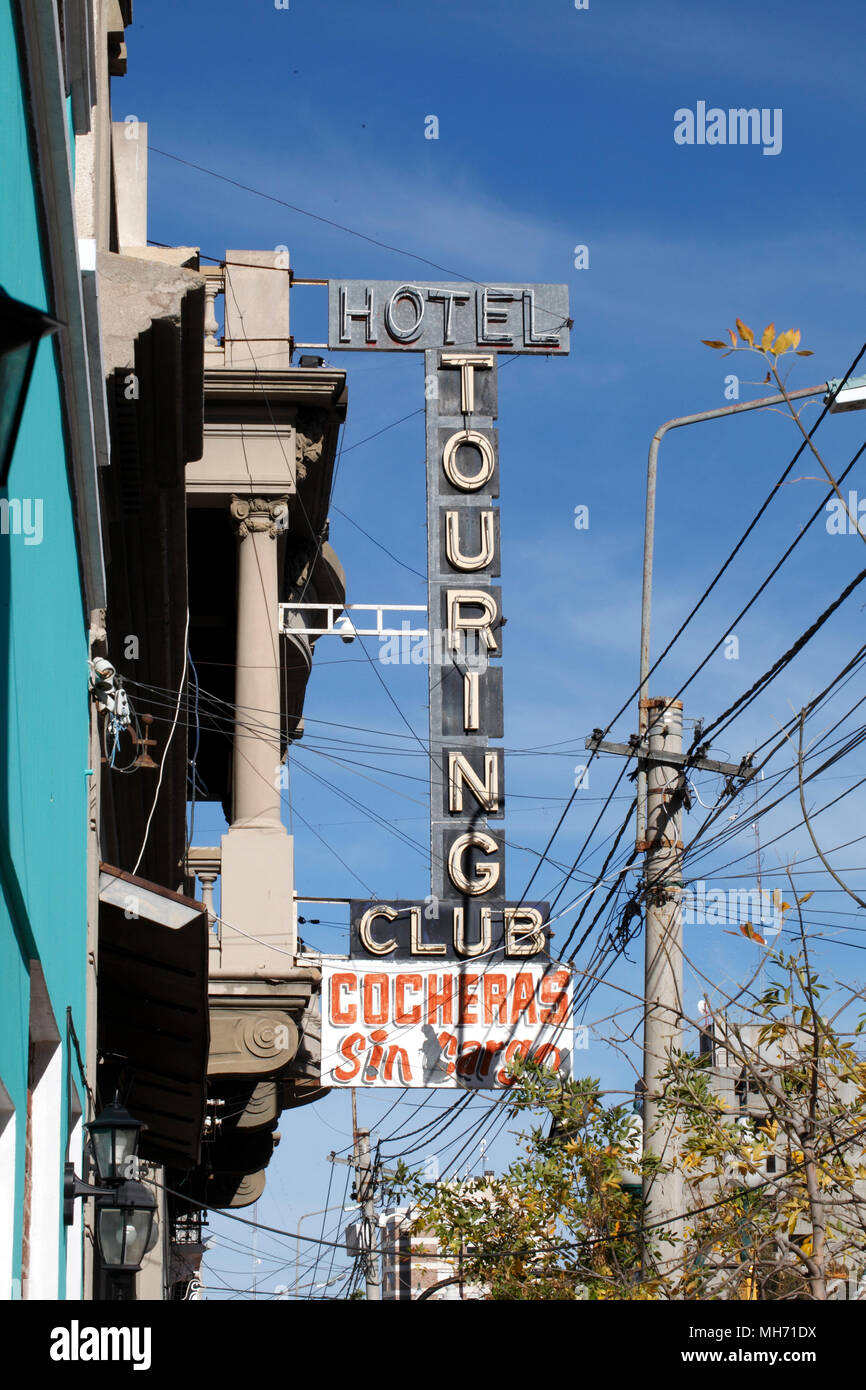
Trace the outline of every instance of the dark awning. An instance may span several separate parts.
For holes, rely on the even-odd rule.
[[[147,1126],[141,1141],[141,1157],[176,1168],[188,1168],[198,1164],[205,1111],[209,1043],[208,980],[208,916],[203,904],[105,864],[100,866],[97,1045],[102,1061],[99,1083],[104,1094],[107,1082],[116,1086],[131,1113]]]

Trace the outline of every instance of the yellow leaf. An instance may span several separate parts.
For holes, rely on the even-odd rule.
[[[740,334],[742,340],[752,346],[754,346],[754,335],[751,329],[738,318],[736,320],[736,326]]]
[[[754,928],[751,922],[746,922],[745,924],[741,924],[740,929],[741,933],[751,940],[761,944],[766,944],[765,940]]]
[[[729,336],[731,341],[732,348],[737,346],[737,339],[736,335],[733,330],[728,329]]]
[[[799,906],[801,905],[809,900],[813,895],[813,891],[810,891],[804,895],[804,896],[797,900]]]
[[[810,350],[798,350],[796,355],[803,357],[807,357],[815,354]]]
[[[762,336],[761,345],[762,350],[767,350],[772,344],[775,334],[775,328],[774,323],[770,323],[765,329]]]
[[[777,338],[772,350],[774,354],[778,355],[789,350],[791,346],[791,340],[792,334],[790,330],[780,334]]]
[[[702,343],[714,349],[723,349],[727,346],[724,342],[716,340],[701,340]]]
[[[790,330],[791,342],[792,347],[796,349],[799,347],[801,336],[800,330]]]

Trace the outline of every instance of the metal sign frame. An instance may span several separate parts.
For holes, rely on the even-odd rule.
[[[564,355],[569,345],[568,288],[563,285],[418,284],[394,281],[329,281],[329,348],[335,351],[424,351],[427,478],[428,639],[431,893],[423,902],[352,901],[351,954],[342,962],[327,961],[323,971],[323,1081],[328,1085],[508,1086],[507,1061],[513,1055],[549,1055],[564,1075],[572,1075],[571,975],[567,967],[549,959],[548,904],[506,901],[504,832],[489,824],[505,817],[504,751],[490,741],[503,739],[502,614],[500,555],[497,352]],[[335,631],[336,605],[281,605],[290,632],[292,610],[327,609],[327,632]],[[385,630],[381,605],[351,605],[345,611],[377,611],[377,626],[368,635],[423,635]],[[446,994],[458,1001],[453,1007],[438,1003]]]

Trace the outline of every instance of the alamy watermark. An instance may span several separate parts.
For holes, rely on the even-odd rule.
[[[152,1328],[143,1326],[82,1326],[78,1319],[72,1319],[69,1325],[52,1328],[49,1355],[53,1361],[92,1361],[131,1362],[133,1371],[150,1370],[152,1359]]]
[[[43,537],[43,499],[0,498],[0,536],[23,536],[23,543],[28,546],[41,544]]]
[[[826,504],[827,517],[825,527],[828,534],[860,534],[866,537],[866,498],[861,500],[855,490],[849,490],[847,504],[839,497],[832,498]]]
[[[412,624],[404,619],[400,633],[380,636],[378,659],[384,665],[449,665],[455,662],[473,669],[483,670],[488,665],[488,650],[485,644],[483,631],[478,629],[460,629],[454,632],[444,629],[412,634]]]
[[[763,155],[779,155],[782,150],[783,112],[781,108],[735,108],[725,109],[707,106],[705,101],[699,100],[694,111],[689,108],[679,108],[674,114],[674,141],[679,145],[763,145]]]
[[[718,925],[736,927],[748,924],[765,928],[764,937],[776,936],[783,926],[784,910],[780,894],[757,888],[723,890],[708,888],[705,881],[698,881],[693,888],[683,888],[680,897],[683,925]]]

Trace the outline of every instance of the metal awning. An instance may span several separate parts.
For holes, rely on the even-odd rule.
[[[106,1091],[106,1083],[115,1084],[130,1112],[147,1126],[141,1138],[142,1157],[180,1169],[198,1164],[205,1112],[209,1039],[208,984],[208,916],[203,904],[105,864],[100,864],[97,1045],[101,1058],[100,1090]]]

